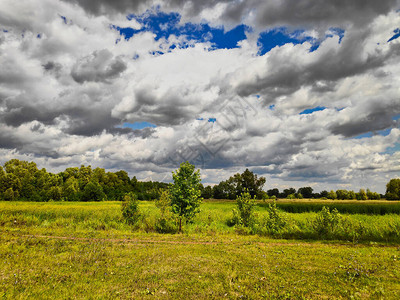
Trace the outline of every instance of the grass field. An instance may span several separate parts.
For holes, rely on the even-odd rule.
[[[80,203],[62,203],[0,202],[0,298],[9,299],[39,298],[43,299],[68,298],[139,299],[143,298],[168,299],[220,299],[319,299],[323,298],[366,299],[400,299],[400,246],[394,229],[400,229],[399,221],[400,216],[395,214],[381,215],[351,214],[342,216],[362,225],[363,230],[370,233],[360,240],[346,239],[323,241],[311,233],[309,228],[316,217],[317,212],[297,213],[281,213],[291,220],[294,232],[288,232],[285,241],[274,235],[249,235],[228,225],[235,203],[227,201],[212,201],[202,204],[202,211],[191,224],[185,225],[183,234],[159,234],[154,231],[153,223],[158,213],[153,202],[140,202],[140,208],[145,217],[139,228],[133,229],[121,220],[120,202]],[[265,205],[261,203],[255,208],[260,217],[267,212]],[[289,239],[295,232],[301,239]],[[379,230],[383,232],[380,237],[375,235]]]

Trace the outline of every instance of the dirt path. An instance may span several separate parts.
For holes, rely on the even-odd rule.
[[[339,242],[325,243],[323,241],[307,242],[300,241],[292,242],[274,242],[273,240],[269,241],[244,240],[242,241],[225,239],[220,241],[196,241],[174,240],[138,239],[140,238],[107,238],[85,237],[63,236],[28,234],[19,233],[13,232],[14,233],[9,232],[14,236],[18,236],[26,238],[67,240],[71,241],[98,242],[104,242],[141,245],[152,244],[165,244],[188,245],[236,245],[238,246],[255,245],[266,247],[272,247],[287,246],[296,247],[300,246],[309,247],[324,247],[328,246],[335,247],[398,247],[398,245],[372,244],[374,245],[366,244],[356,244]]]
[[[108,242],[112,243],[135,244],[166,244],[189,245],[236,245],[241,246],[250,245],[254,245],[270,247],[289,246],[303,246],[310,247],[323,246],[328,245],[317,241],[315,243],[303,242],[302,241],[296,242],[281,243],[277,242],[245,241],[235,241],[231,240],[217,241],[187,241],[165,240],[153,240],[128,238],[124,239],[106,238],[77,237],[69,236],[36,235],[29,235],[23,234],[22,237],[33,238],[60,239],[58,240],[72,240],[92,242]],[[367,246],[369,245],[361,245],[337,243],[330,244],[333,247],[343,246],[348,247]]]

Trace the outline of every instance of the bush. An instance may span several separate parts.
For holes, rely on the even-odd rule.
[[[168,190],[160,191],[160,198],[155,201],[156,207],[160,209],[161,216],[156,219],[155,226],[155,230],[159,233],[175,233],[179,230],[176,218],[172,212],[171,207],[171,197]]]
[[[317,216],[313,223],[313,227],[316,232],[320,235],[331,235],[334,233],[338,226],[341,222],[342,218],[337,209],[335,208],[331,211],[326,207],[324,206]]]
[[[132,192],[126,194],[123,198],[122,207],[122,216],[126,223],[132,225],[134,225],[139,219],[140,218],[140,214],[138,205],[138,201],[135,196]]]
[[[179,228],[175,219],[173,218],[161,217],[156,220],[155,227],[156,232],[161,233],[175,233],[177,232]]]
[[[287,223],[287,221],[283,214],[280,212],[276,206],[276,205],[275,201],[272,205],[270,204],[267,211],[267,216],[265,220],[265,228],[266,226],[268,232],[274,234],[278,233]]]
[[[236,218],[238,222],[238,223],[235,224],[241,224],[246,227],[250,226],[250,225],[254,219],[254,212],[255,198],[251,198],[250,193],[246,192],[241,193],[241,195],[236,197],[238,198],[236,199],[238,211],[233,210],[234,218]]]

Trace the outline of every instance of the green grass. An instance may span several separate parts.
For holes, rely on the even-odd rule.
[[[400,252],[398,247],[381,247],[364,245],[305,243],[271,240],[249,236],[242,236],[231,239],[223,237],[212,243],[213,239],[208,239],[209,244],[193,243],[204,241],[204,237],[180,235],[172,239],[175,243],[161,242],[165,239],[153,234],[149,238],[152,242],[135,241],[129,242],[118,242],[99,240],[62,240],[49,238],[25,237],[15,234],[10,233],[0,235],[0,296],[5,299],[15,299],[38,298],[42,299],[69,298],[139,299],[148,297],[180,299],[184,298],[195,299],[230,298],[261,299],[348,298],[353,297],[361,299],[372,298],[398,299],[400,295],[400,273],[399,262]]]
[[[353,214],[366,214],[375,215],[396,214],[400,214],[400,201],[386,201],[382,200],[378,201],[368,201],[346,200],[345,201],[339,200],[316,200],[312,201],[302,200],[294,200],[290,201],[284,200],[278,200],[276,204],[278,208],[287,212],[292,213],[317,212],[321,210],[323,206],[328,207],[332,209],[336,208],[340,213]],[[258,205],[262,207],[269,205],[266,203],[259,203]]]
[[[400,219],[399,215],[369,215],[355,214],[342,216],[354,224],[361,224],[363,238],[351,239],[341,235],[344,229],[337,230],[334,236],[317,236],[311,227],[318,213],[281,213],[288,220],[288,227],[278,234],[252,235],[227,225],[236,204],[231,201],[208,201],[201,206],[202,211],[191,224],[185,225],[183,234],[159,234],[154,231],[154,223],[159,213],[152,202],[139,202],[144,218],[138,228],[133,228],[124,223],[121,217],[120,202],[81,203],[65,202],[38,203],[28,202],[0,202],[0,299],[62,299],[66,298],[135,299],[155,298],[160,299],[237,299],[319,299],[323,298],[400,299],[400,249],[399,245]],[[266,206],[260,205],[255,208],[260,219],[267,214]]]

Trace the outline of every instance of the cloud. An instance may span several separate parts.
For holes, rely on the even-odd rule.
[[[111,52],[106,49],[103,49],[99,51],[95,51],[90,55],[82,58],[77,61],[72,68],[71,75],[74,80],[79,83],[82,83],[86,81],[100,81],[104,82],[109,83],[111,79],[118,77],[122,72],[126,70],[127,66],[125,62],[119,57],[114,58]]]
[[[0,137],[0,162],[14,158],[36,161],[39,165],[55,171],[83,163],[114,170],[125,169],[140,179],[170,180],[170,172],[186,159],[201,167],[205,183],[217,183],[248,167],[267,177],[267,188],[312,185],[316,190],[334,188],[345,185],[353,189],[369,187],[383,193],[385,183],[397,172],[400,109],[398,88],[400,84],[399,39],[389,41],[399,24],[398,1],[340,1],[320,4],[314,1],[260,1],[79,1],[13,1],[5,0],[0,18]],[[156,11],[173,13],[180,21],[173,34],[160,34],[151,29],[139,32],[144,24],[126,16],[130,14],[150,14]],[[278,44],[262,56],[258,44],[260,33],[284,25],[290,33],[299,30],[310,39],[300,39],[295,45],[290,43]],[[208,28],[224,28],[225,32],[242,24],[251,27],[234,47],[216,47],[210,41]],[[196,27],[202,22],[201,38],[194,39],[182,31],[187,21]],[[126,41],[112,25],[133,28],[139,31]],[[123,123],[148,122],[157,127],[139,129],[123,128]],[[327,109],[301,115],[302,111],[319,106]],[[343,37],[331,33],[339,27],[345,31]],[[311,51],[314,39],[319,46]]]

